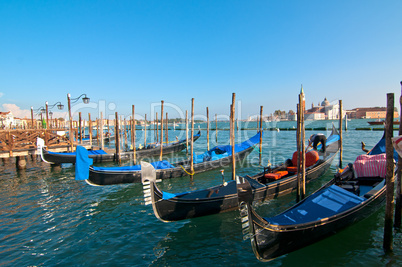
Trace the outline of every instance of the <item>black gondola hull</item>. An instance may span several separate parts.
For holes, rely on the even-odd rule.
[[[376,195],[355,208],[343,213],[337,215],[314,223],[310,223],[288,226],[283,226],[267,225],[265,220],[263,220],[252,210],[250,211],[249,218],[254,234],[251,241],[254,252],[258,259],[262,261],[268,261],[280,256],[304,247],[323,239],[334,234],[350,225],[358,222],[371,215],[379,209],[385,200],[385,186]]]
[[[236,187],[228,186],[227,188],[222,185],[217,186],[203,190],[194,191],[184,196],[179,196],[169,199],[162,199],[163,193],[159,190],[155,184],[152,192],[153,202],[153,209],[156,217],[163,221],[175,221],[209,215],[225,212],[238,209],[238,197]],[[260,188],[253,188],[253,201],[259,201],[275,198],[281,195],[288,194],[297,188],[297,174],[266,184],[260,184]],[[321,164],[306,170],[306,183],[319,177],[328,171],[339,149],[340,143],[337,141],[327,147],[327,156]],[[260,177],[264,176],[263,172],[248,178],[256,181]],[[213,192],[217,190],[219,193],[209,195],[209,192]],[[339,134],[333,127],[333,135]]]
[[[253,190],[253,201],[262,201],[272,199],[288,194],[297,189],[297,174],[274,182],[268,183],[265,187],[259,188]],[[320,177],[326,173],[329,169],[337,153],[333,153],[324,162],[317,166],[313,168],[306,171],[305,179],[307,183]],[[262,173],[252,177],[254,179],[258,177],[263,175]]]
[[[153,183],[153,193],[154,197],[153,206],[154,212],[158,219],[166,222],[175,221],[209,215],[234,210],[238,208],[238,204],[236,190],[236,185],[235,181],[230,181],[227,186],[222,185],[211,188],[210,191],[204,190],[198,192],[200,198],[184,199],[179,199],[179,201],[174,198],[166,200],[162,198],[163,194]],[[214,194],[214,197],[205,197],[209,194]]]
[[[226,212],[233,210],[238,209],[238,203],[237,190],[234,181],[228,183],[235,185],[227,188],[221,185],[204,190],[197,191],[186,199],[179,196],[168,200],[162,198],[162,194],[157,187],[154,191],[154,212],[157,217],[163,221],[175,221]],[[277,182],[270,183],[266,186],[258,189],[253,189],[253,201],[261,201],[267,199],[272,199],[289,193],[296,189],[297,185],[297,175],[294,175]],[[325,162],[313,169],[306,172],[306,181],[310,181],[319,177],[323,174],[328,171],[336,154],[334,154],[325,161]],[[215,192],[219,191],[219,196],[204,197],[210,192]]]

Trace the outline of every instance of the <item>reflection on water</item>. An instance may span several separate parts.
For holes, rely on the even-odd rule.
[[[181,265],[204,266],[208,264],[231,265],[255,265],[259,263],[252,252],[250,242],[242,240],[241,228],[238,211],[171,223],[163,223],[156,219],[150,206],[144,206],[142,186],[138,184],[101,187],[90,187],[84,181],[74,181],[74,166],[64,166],[52,167],[36,159],[27,158],[27,170],[16,171],[14,160],[0,160],[0,265],[8,266],[12,265],[25,266],[38,265],[130,265],[176,266]],[[274,266],[293,266],[302,264],[315,266],[320,265],[397,266],[402,264],[401,233],[395,235],[393,255],[383,255],[382,247],[384,211],[383,209],[368,219],[316,244],[281,257],[269,263]],[[263,142],[262,167],[269,163],[277,164],[291,157],[296,148],[295,139],[296,131],[265,131]],[[164,181],[159,185],[164,191],[175,192],[199,189],[222,183],[220,169],[195,176],[193,181],[186,177]],[[367,148],[372,148],[382,135],[382,131],[360,131],[350,130],[343,133],[344,143],[343,164],[353,161],[355,157],[361,153],[361,140],[366,143]],[[291,206],[295,200],[295,195],[291,194],[281,198],[258,204],[257,210],[269,216],[275,214]],[[238,166],[237,175],[244,175],[259,172],[262,168],[258,163],[259,153],[257,148],[248,157],[245,165]],[[336,158],[330,171],[321,179],[309,183],[307,190],[310,194],[331,178],[340,159]],[[195,144],[195,153],[203,153],[206,149],[206,132],[203,130],[201,137]],[[255,130],[237,131],[237,142],[243,141],[255,134]],[[218,141],[223,143],[228,140],[229,131],[218,131]],[[359,125],[367,127],[364,121],[349,122],[349,130]],[[294,122],[275,123],[275,127],[293,127]],[[173,156],[172,160],[176,161],[187,156],[185,151]],[[231,168],[226,166],[224,174],[226,179],[231,179]],[[211,138],[211,146],[216,145],[215,138]],[[172,132],[169,136],[173,140],[176,134]],[[328,129],[331,122],[323,122]],[[306,137],[314,132],[307,130]],[[320,132],[329,134],[329,130]]]

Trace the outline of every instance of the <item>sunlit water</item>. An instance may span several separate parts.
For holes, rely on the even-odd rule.
[[[0,265],[9,266],[97,265],[102,264],[109,266],[123,265],[136,266],[186,266],[227,265],[246,266],[260,264],[254,255],[249,241],[243,241],[238,211],[204,217],[172,223],[164,223],[157,220],[150,206],[144,206],[141,184],[92,187],[81,181],[74,180],[74,166],[52,167],[38,160],[28,159],[28,166],[26,170],[16,172],[14,160],[1,161],[0,190]],[[394,238],[394,253],[386,256],[382,249],[384,217],[384,207],[365,220],[315,244],[283,256],[268,264],[274,266],[402,266],[402,234],[396,232]],[[290,157],[296,148],[295,139],[296,131],[265,131],[263,142],[262,165],[279,163]],[[369,149],[382,137],[382,131],[355,131],[355,127],[368,127],[366,120],[355,120],[348,122],[349,131],[343,132],[344,141],[343,165],[353,161],[356,156],[362,153],[360,141],[364,141]],[[160,185],[164,190],[174,193],[208,187],[222,182],[220,169],[195,176],[193,182],[187,177],[163,181]],[[257,210],[267,216],[276,214],[294,203],[295,195],[291,194],[256,206]],[[253,174],[260,171],[258,150],[254,150],[244,166],[238,166],[237,175]],[[337,156],[328,174],[306,186],[309,194],[331,178],[340,161]],[[195,153],[201,153],[206,150],[206,131],[202,130],[202,137],[195,143]],[[236,131],[237,141],[242,141],[255,134],[255,130]],[[295,122],[268,123],[266,127],[291,128],[295,126]],[[229,131],[218,131],[218,144],[228,144]],[[331,121],[309,123],[305,127],[331,127]],[[168,139],[173,140],[182,132],[170,130]],[[173,161],[187,156],[185,151],[168,159]],[[215,131],[211,131],[210,146],[215,146]],[[224,173],[227,180],[231,177],[231,169],[227,166]],[[142,130],[137,130],[138,142],[143,142]],[[317,131],[305,131],[307,136]],[[219,127],[229,127],[220,123]],[[248,128],[256,128],[251,123]],[[320,130],[327,134],[331,132]]]

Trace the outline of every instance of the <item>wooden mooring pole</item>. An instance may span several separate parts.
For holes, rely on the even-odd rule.
[[[194,138],[194,98],[192,98],[191,101],[191,142],[190,159],[190,170],[191,176],[190,174],[191,180],[193,180],[194,170],[194,144],[193,146]]]
[[[159,135],[158,130],[159,132],[158,119],[158,112],[156,112],[156,114],[154,122],[154,130],[156,134],[156,137],[154,134],[155,143],[158,143],[159,141]]]
[[[31,129],[35,129],[36,127],[35,123],[34,125],[34,120],[33,107],[31,107]]]
[[[111,138],[110,129],[110,122],[108,118],[107,121],[107,133],[108,137]],[[110,140],[112,139],[110,139],[108,139]]]
[[[392,251],[393,247],[393,221],[394,199],[394,164],[393,155],[394,149],[392,144],[393,130],[394,108],[394,93],[387,93],[387,109],[385,126],[386,148],[386,206],[384,226],[384,235],[383,248],[387,253]]]
[[[218,144],[218,133],[217,118],[217,114],[215,114],[215,130],[216,136],[215,134],[216,139],[215,137],[216,144]]]
[[[296,202],[299,202],[300,200],[301,188],[301,174],[300,155],[300,143],[301,137],[300,139],[301,134],[300,117],[300,96],[299,98],[299,102],[297,105],[297,130],[296,135],[297,151],[297,193]]]
[[[92,148],[92,124],[91,115],[92,114],[88,113],[89,129],[88,128],[89,135],[89,139],[90,145]]]
[[[188,128],[188,111],[186,110],[185,120],[186,128],[186,153],[188,156],[188,145],[189,147],[188,133],[189,129]]]
[[[164,102],[162,99],[161,104],[161,125],[160,142],[160,158],[159,156],[160,161],[162,161],[163,147],[163,121],[164,109],[163,111],[164,106]]]
[[[263,110],[263,106],[260,106],[260,121],[259,130],[260,134],[259,147],[259,165],[261,165],[262,159],[262,124]]]
[[[302,186],[301,199],[305,199],[306,190],[305,169],[306,171],[305,161],[306,157],[304,156],[306,155],[305,150],[305,123],[304,119],[305,103],[305,97],[303,89],[303,87],[301,87],[301,91],[300,98],[301,102],[300,103],[300,110],[301,121],[300,119],[301,127],[301,172],[302,178],[301,183],[302,181]]]
[[[209,122],[209,109],[207,106],[206,108],[207,124],[207,150],[209,150],[210,149],[209,138],[210,127]]]
[[[104,124],[103,117],[103,113],[101,110],[100,115],[100,140],[101,138],[100,145],[100,149],[103,150],[104,148],[104,129],[103,131]]]
[[[395,216],[394,227],[400,229],[401,227],[402,207],[401,201],[402,197],[402,183],[401,179],[402,175],[402,159],[399,155],[398,158],[398,168],[396,184],[396,188],[395,209]],[[401,95],[399,100],[400,108],[400,116],[399,121],[400,119],[399,128],[399,135],[402,135],[402,81],[400,82],[401,86]]]
[[[136,132],[135,114],[135,107],[136,106],[132,105],[132,120],[131,137],[131,143],[133,147],[133,157],[134,165],[136,165]]]
[[[79,112],[79,126],[78,124],[79,131],[78,129],[79,133],[79,143],[82,144],[82,137],[83,139],[82,134],[83,136],[82,131],[82,121],[81,112]]]
[[[144,123],[144,148],[146,148],[147,131],[147,114],[145,114]]]
[[[343,130],[342,132],[343,125],[342,120],[342,108],[343,110],[342,100],[339,100],[339,126],[340,142],[340,146],[339,163],[339,168],[342,169],[342,164],[343,150],[343,146],[342,142],[343,138],[342,134]]]
[[[70,143],[70,147],[71,153],[73,150],[73,144],[74,140],[73,133],[73,124],[72,120],[71,107],[70,94],[67,94],[69,117],[69,135]]]
[[[116,137],[115,141],[116,157],[116,161],[117,161],[120,166],[121,164],[120,145],[120,136],[119,125],[119,121],[118,112],[115,112],[115,133]]]
[[[17,156],[16,159],[16,166],[18,170],[21,170],[26,169],[26,157],[24,156]]]
[[[230,116],[231,122],[231,127],[230,132],[231,136],[230,141],[231,139],[232,153],[232,180],[236,180],[236,164],[235,145],[235,127],[234,123],[235,119],[235,93],[232,93],[232,97],[231,112],[231,118]]]
[[[166,128],[166,131],[165,129],[166,133],[165,136],[166,144],[168,144],[168,138],[169,140],[168,135],[168,112],[166,112],[166,126],[165,124]]]
[[[124,123],[123,129],[124,133],[124,145],[125,151],[128,151],[128,141],[127,130],[127,126],[126,119],[125,117],[123,121]]]

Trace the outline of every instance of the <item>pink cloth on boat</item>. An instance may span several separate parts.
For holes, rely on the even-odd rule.
[[[357,157],[355,161],[353,166],[357,177],[380,177],[385,178],[386,174],[386,155],[384,152],[383,154],[375,155],[361,155]]]

